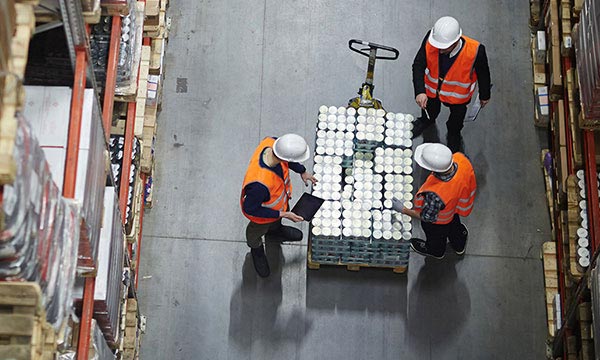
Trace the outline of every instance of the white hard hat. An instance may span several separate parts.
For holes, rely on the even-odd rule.
[[[303,137],[296,134],[286,134],[274,140],[273,151],[276,157],[282,160],[290,162],[302,162],[308,159],[310,155],[309,147]]]
[[[445,145],[438,143],[423,143],[416,148],[414,153],[415,161],[424,169],[439,173],[443,173],[449,170],[453,163],[451,150]]]
[[[436,48],[441,49],[446,49],[459,40],[462,34],[462,30],[459,25],[458,21],[454,18],[449,16],[444,16],[437,20],[432,29],[429,36],[428,40],[430,44]]]

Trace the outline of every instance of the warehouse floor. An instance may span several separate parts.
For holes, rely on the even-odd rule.
[[[148,318],[141,359],[505,359],[544,358],[546,331],[542,267],[540,256],[541,243],[551,238],[539,159],[542,135],[534,129],[527,1],[370,0],[368,10],[358,11],[366,2],[349,0],[341,8],[338,1],[220,1],[170,0],[172,26],[166,59],[166,78],[157,146],[154,207],[145,217],[139,292],[142,311]],[[344,105],[364,80],[367,59],[347,50],[347,40],[357,38],[393,46],[401,50],[400,60],[376,63],[375,92],[389,111],[417,114],[411,83],[411,62],[426,32],[440,15],[455,15],[466,34],[486,44],[494,84],[492,101],[476,122],[465,125],[466,153],[473,161],[480,188],[474,211],[465,221],[471,232],[467,253],[462,259],[450,253],[442,261],[430,261],[412,252],[408,274],[398,275],[389,270],[366,269],[356,273],[340,268],[306,269],[306,239],[300,244],[267,247],[272,269],[271,277],[263,280],[255,275],[244,238],[246,221],[239,209],[240,188],[249,158],[262,137],[294,132],[305,136],[312,145],[317,112],[320,105]],[[293,175],[296,199],[305,189],[298,176]],[[448,113],[445,109],[437,123],[442,130]],[[414,179],[421,179],[424,174],[418,170]]]

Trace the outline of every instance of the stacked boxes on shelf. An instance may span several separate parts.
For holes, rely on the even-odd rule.
[[[321,106],[317,126],[314,173],[319,182],[313,189],[313,194],[326,200],[311,222],[309,266],[314,268],[321,264],[350,265],[353,270],[355,265],[393,268],[400,273],[408,266],[408,251],[412,228],[409,216],[399,214],[392,210],[392,198],[404,199],[406,207],[411,207],[413,185],[412,170],[412,115],[387,113],[383,110]]]

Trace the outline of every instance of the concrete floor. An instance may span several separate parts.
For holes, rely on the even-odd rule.
[[[365,1],[297,1],[171,0],[169,13],[173,20],[166,60],[166,79],[157,140],[154,207],[145,217],[141,270],[139,298],[142,312],[149,317],[142,348],[142,359],[531,359],[544,357],[546,333],[542,270],[540,258],[541,243],[551,238],[539,160],[540,138],[533,125],[527,1],[374,0],[362,11]],[[441,261],[427,261],[413,252],[407,275],[397,275],[387,270],[366,269],[354,274],[341,268],[306,269],[306,243],[267,247],[273,273],[267,280],[256,277],[244,240],[245,219],[239,211],[239,191],[250,155],[262,137],[293,132],[304,135],[312,144],[318,105],[344,105],[364,80],[367,59],[347,50],[347,40],[357,38],[393,46],[400,50],[400,60],[377,63],[375,73],[375,94],[390,111],[416,114],[411,81],[411,62],[426,32],[438,17],[449,14],[458,17],[465,34],[486,44],[494,85],[492,101],[475,123],[465,125],[466,153],[472,158],[480,187],[474,213],[464,221],[470,229],[470,240],[465,258],[450,255]],[[442,140],[448,111],[444,110],[438,121]],[[298,176],[293,177],[296,199],[304,189]]]

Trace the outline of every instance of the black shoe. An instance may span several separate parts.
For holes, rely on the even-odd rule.
[[[434,123],[427,120],[423,120],[423,118],[417,118],[413,123],[412,135],[412,139],[414,139],[422,134],[424,130],[428,128],[429,126],[433,124]]]
[[[465,240],[462,249],[455,249],[451,242],[450,244],[454,251],[457,255],[464,255],[465,252],[468,239],[468,230],[464,224],[461,224],[462,228],[461,232],[461,236],[464,237]]]
[[[415,238],[410,239],[411,247],[413,250],[421,255],[431,257],[438,259],[443,259],[445,254],[443,254],[440,256],[436,256],[429,253],[425,244],[425,241],[421,239]]]
[[[257,248],[251,248],[251,251],[254,267],[259,276],[265,278],[270,275],[270,268],[264,251],[264,247],[262,245]]]
[[[294,227],[282,225],[282,226],[275,230],[267,232],[265,239],[268,241],[275,241],[284,242],[282,241],[296,242],[301,241],[303,237],[302,231]]]

